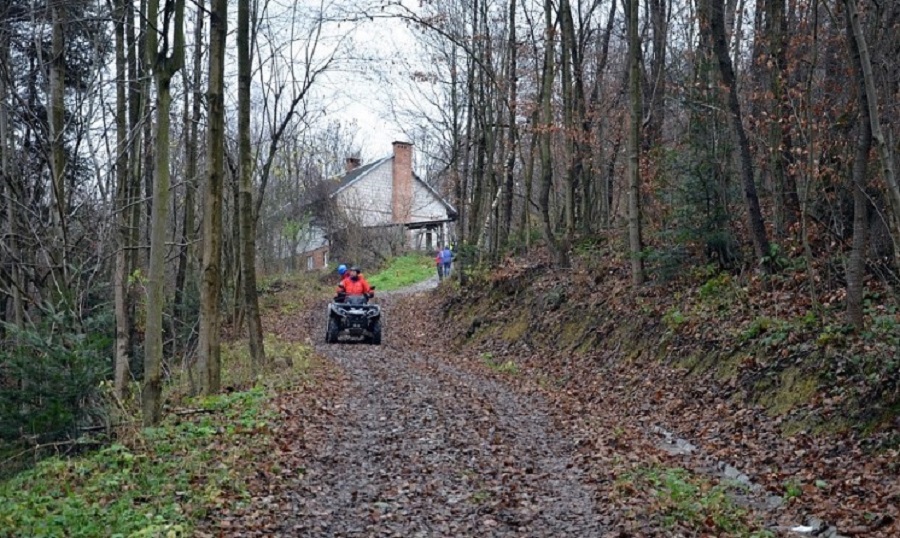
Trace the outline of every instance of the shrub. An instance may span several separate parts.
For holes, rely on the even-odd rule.
[[[40,325],[22,330],[7,324],[9,339],[6,346],[0,349],[0,440],[15,441],[27,436],[38,443],[73,437],[99,391],[101,381],[106,378],[110,369],[111,330],[109,317],[86,320],[84,324],[76,324],[69,313],[49,313]]]

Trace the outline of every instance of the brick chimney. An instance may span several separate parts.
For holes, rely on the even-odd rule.
[[[359,167],[361,163],[360,157],[347,157],[345,161],[345,173],[349,173]]]
[[[392,219],[394,223],[405,223],[409,221],[412,206],[413,196],[412,149],[412,143],[396,141],[393,144],[392,181]]]

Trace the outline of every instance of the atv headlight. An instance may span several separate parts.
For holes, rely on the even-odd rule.
[[[366,312],[367,317],[374,317],[378,315],[379,313],[380,312],[376,309],[371,309]]]
[[[347,315],[347,311],[345,309],[338,307],[336,307],[335,310],[337,314],[343,317],[344,317]]]

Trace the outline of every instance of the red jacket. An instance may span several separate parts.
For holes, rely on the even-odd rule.
[[[361,276],[355,280],[352,278],[344,278],[338,287],[338,294],[343,293],[347,295],[363,295],[372,293],[372,288],[364,278]]]

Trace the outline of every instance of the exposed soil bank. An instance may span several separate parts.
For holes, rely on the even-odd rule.
[[[694,293],[676,285],[649,285],[635,292],[617,271],[574,269],[561,274],[537,259],[527,264],[511,262],[496,273],[474,281],[463,291],[442,288],[439,321],[457,357],[496,370],[514,372],[506,376],[517,385],[532,385],[567,410],[559,417],[574,431],[590,430],[584,441],[588,453],[607,451],[605,429],[636,427],[661,447],[659,431],[670,431],[699,449],[688,454],[675,449],[660,457],[668,465],[680,465],[716,476],[726,464],[759,486],[761,498],[754,501],[776,528],[786,529],[817,517],[838,526],[842,533],[900,537],[897,508],[900,503],[900,461],[897,450],[896,387],[889,361],[897,359],[888,339],[855,339],[831,327],[817,328],[771,297],[785,290],[768,293],[750,288],[763,285],[756,281],[743,285],[728,275],[714,275]],[[870,354],[857,362],[888,361],[865,383],[863,372],[847,367],[856,352]],[[777,496],[786,500],[777,508],[765,499]],[[789,315],[775,317],[776,310]]]

